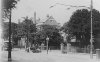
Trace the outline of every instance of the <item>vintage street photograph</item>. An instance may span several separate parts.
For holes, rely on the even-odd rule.
[[[0,62],[100,62],[100,0],[0,0],[0,10],[1,17],[0,28]]]

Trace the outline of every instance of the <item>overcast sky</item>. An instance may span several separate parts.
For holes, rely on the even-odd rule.
[[[79,8],[72,8],[68,10],[67,9],[68,7],[60,5],[56,5],[56,6],[52,8],[48,8],[51,6],[55,4],[55,3],[59,3],[69,5],[85,6],[89,7],[90,5],[90,1],[92,0],[20,0],[17,5],[17,8],[13,10],[12,15],[12,21],[14,22],[18,22],[18,19],[23,19],[21,17],[29,16],[30,17],[34,17],[34,11],[36,11],[37,17],[37,19],[40,18],[42,23],[43,20],[44,22],[47,14],[48,14],[53,16],[58,23],[62,23],[60,24],[63,25],[63,23],[67,22],[72,14],[76,9],[81,9]],[[99,11],[100,11],[100,0],[93,0],[93,7]]]

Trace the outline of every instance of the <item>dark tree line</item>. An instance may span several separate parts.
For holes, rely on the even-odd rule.
[[[17,45],[19,39],[20,41],[22,37],[23,38],[27,38],[26,39],[27,44],[26,42],[28,48],[28,45],[29,47],[28,43],[35,44],[39,44],[40,46],[42,42],[43,43],[46,45],[46,39],[48,35],[49,39],[49,46],[60,46],[60,44],[63,40],[60,34],[59,33],[59,29],[56,28],[56,26],[48,25],[41,25],[42,30],[38,30],[36,26],[37,25],[33,23],[33,20],[27,17],[25,17],[22,22],[17,23],[19,24],[15,23],[11,23],[12,31],[12,37],[13,43]],[[3,38],[7,40],[9,37],[9,23],[8,22],[4,22],[4,23],[3,27],[4,25],[3,33],[4,31]]]
[[[64,31],[70,35],[76,36],[76,39],[80,42],[80,46],[82,47],[86,46],[90,44],[90,38],[91,32],[90,34],[91,24],[91,14],[89,10],[85,9],[82,9],[75,11],[71,17],[70,16],[70,20],[66,23],[65,23],[63,27]],[[96,37],[99,33],[100,35],[100,12],[94,9],[93,10],[93,15],[92,13],[93,17],[93,25],[92,23],[93,27],[93,39],[94,41]],[[95,40],[94,44],[96,42]]]

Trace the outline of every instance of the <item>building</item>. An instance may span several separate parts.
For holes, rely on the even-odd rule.
[[[52,16],[47,15],[45,22],[43,22],[37,23],[37,28],[41,30],[42,29],[41,25],[50,25],[54,26],[59,29],[61,28],[60,22],[59,24]]]
[[[47,16],[47,18],[45,22],[42,24],[47,25],[51,25],[55,26],[59,29],[61,27],[60,24],[61,23],[59,23],[51,16]]]

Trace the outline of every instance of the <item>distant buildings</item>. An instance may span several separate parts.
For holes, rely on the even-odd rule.
[[[44,21],[46,22],[41,22],[41,19],[40,18],[36,19],[36,12],[34,12],[34,16],[33,23],[36,24],[37,30],[37,32],[42,30],[42,25],[50,25],[54,26],[59,29],[60,29],[61,25],[60,27],[60,23],[59,23],[51,16],[47,16],[45,20]],[[18,41],[18,46],[23,47],[26,45],[25,40],[25,38],[20,38],[22,39]],[[19,23],[20,25],[20,20]],[[21,29],[20,28],[20,30],[21,30]]]
[[[58,29],[60,27],[60,23],[56,23],[58,22],[51,16],[47,16],[47,18],[45,22],[42,24],[47,25],[52,25],[57,27]]]
[[[50,25],[54,26],[59,29],[60,29],[61,25],[60,27],[60,23],[57,22],[53,17],[54,16],[47,16],[46,20],[44,21],[46,22],[39,23],[37,24],[37,28],[41,30],[42,29],[41,25]]]

